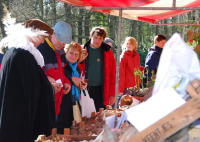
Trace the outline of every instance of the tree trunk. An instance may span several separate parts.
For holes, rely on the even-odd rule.
[[[85,17],[85,19],[86,21],[85,21],[85,27],[84,28],[85,28],[85,36],[87,36],[88,38],[86,38],[86,41],[88,41],[90,36],[90,31],[89,31],[89,23],[90,23],[89,20],[91,15],[90,12],[87,13]],[[87,20],[86,19],[87,19]]]
[[[78,35],[81,36],[82,34],[82,21],[81,18],[79,22],[78,20]],[[80,37],[78,37],[78,43],[82,44],[82,38]]]
[[[117,26],[115,26],[117,22],[115,21],[117,21],[116,18],[118,17],[110,15],[110,21],[109,25],[110,31],[110,38],[115,42],[115,28]],[[115,52],[115,43],[114,43],[113,42],[113,47],[111,48],[113,52],[114,54]]]
[[[159,28],[160,28],[159,33],[160,34],[165,35],[164,30],[164,25],[160,25]],[[164,20],[161,20],[163,21],[159,21],[162,23],[164,23]]]
[[[6,2],[4,0],[0,0],[0,20],[1,18],[0,22],[1,32],[3,37],[7,36],[6,35],[4,28],[4,23],[3,25],[2,19],[5,15],[6,13],[5,8],[2,4]]]
[[[197,22],[195,23],[199,24],[199,11],[196,10],[195,13],[196,20]],[[199,32],[199,27],[198,29],[198,34]]]
[[[66,13],[66,18],[65,16],[66,20],[65,22],[69,21],[70,19],[71,18],[69,5],[65,3],[64,6]]]
[[[168,34],[169,30],[168,32],[168,26],[166,24],[164,27],[164,37],[165,35],[166,39],[169,39],[169,32]],[[168,20],[166,19],[165,18],[164,23],[168,23]]]
[[[159,25],[156,25],[156,35],[160,34],[159,33]]]
[[[147,43],[150,43],[151,41],[151,39],[149,37],[151,36],[151,32],[152,26],[151,27],[149,23],[147,23]]]
[[[177,27],[176,26],[172,26],[172,36],[176,31],[177,33]],[[177,21],[177,17],[172,17],[172,23],[176,23]]]
[[[82,31],[83,25],[82,26],[83,15],[81,14],[79,18],[78,25],[78,34],[79,36],[82,35]],[[82,44],[82,38],[78,37],[78,43]],[[82,13],[85,11],[82,9],[81,8],[79,12]]]
[[[142,42],[142,32],[141,28],[142,26],[142,22],[137,22],[138,26],[138,44]]]
[[[73,16],[71,11],[72,11],[68,4],[65,3],[64,6],[66,14],[65,19],[66,19],[65,22],[71,25],[72,29],[72,38],[74,41],[74,35],[77,33],[74,33],[75,31],[73,27],[75,26],[73,26],[74,22],[71,21],[76,18],[74,17],[76,16]],[[73,18],[72,19],[72,17],[73,17]]]
[[[41,13],[40,19],[43,21],[44,21],[44,11],[43,4],[43,0],[41,0],[39,1]]]
[[[12,0],[7,0],[5,1],[5,0],[3,0],[4,1],[3,3],[7,6],[7,10],[10,10],[10,4]],[[1,0],[2,1],[2,0]],[[2,2],[1,2],[2,3]]]
[[[130,35],[136,39],[137,39],[138,35],[137,37],[137,30],[136,32],[137,28],[137,21],[133,20],[132,19],[131,26],[131,34]]]
[[[57,14],[56,7],[56,0],[53,0],[53,6],[52,4],[53,12],[53,21],[55,25],[57,22],[57,16],[56,12]]]

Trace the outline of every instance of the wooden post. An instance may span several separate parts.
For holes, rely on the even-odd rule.
[[[91,118],[95,118],[96,113],[94,112],[91,113]]]
[[[80,127],[81,129],[84,125],[85,127],[85,121],[81,121],[80,123]]]
[[[64,135],[70,135],[70,128],[64,128]]]
[[[72,122],[72,126],[75,127],[76,125],[76,121],[74,119]]]
[[[57,134],[57,128],[53,128],[52,131],[52,135],[51,140],[54,140],[54,138]]]
[[[85,117],[82,117],[82,121],[87,121],[87,116],[83,116]]]
[[[99,112],[100,114],[103,110],[104,112],[104,108],[99,108]]]
[[[185,25],[183,25],[182,36],[183,41],[184,39],[185,29]]]
[[[109,110],[110,109],[110,105],[106,105],[106,109]]]

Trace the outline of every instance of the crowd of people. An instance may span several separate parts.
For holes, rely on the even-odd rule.
[[[90,33],[90,38],[82,48],[79,43],[72,41],[72,28],[68,23],[61,21],[56,23],[54,27],[52,28],[40,20],[36,19],[31,19],[23,23],[13,24],[9,23],[5,24],[8,36],[1,40],[0,45],[9,48],[5,55],[0,54],[1,65],[0,78],[0,141],[7,141],[9,136],[9,141],[22,141],[31,142],[35,140],[39,134],[51,135],[51,129],[56,127],[59,134],[63,134],[64,128],[70,128],[73,120],[73,105],[79,104],[80,96],[80,90],[87,88],[90,96],[94,101],[97,113],[100,108],[106,108],[106,105],[113,105],[115,101],[116,69],[116,63],[114,55],[111,48],[114,43],[113,39],[107,38],[106,28],[100,27],[93,27]],[[125,94],[128,88],[136,86],[140,88],[140,78],[135,79],[134,73],[136,69],[144,71],[148,68],[151,73],[152,70],[156,71],[161,53],[166,40],[162,34],[155,37],[155,46],[149,50],[144,67],[140,67],[140,57],[137,51],[138,45],[136,39],[132,37],[127,37],[122,47],[123,49],[120,59],[119,78],[119,93]],[[146,79],[145,75],[142,79]],[[8,20],[3,21],[8,23]]]

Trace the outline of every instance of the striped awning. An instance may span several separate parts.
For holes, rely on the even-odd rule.
[[[188,8],[193,7],[200,7],[200,0],[176,0],[175,4],[174,5],[173,0],[58,0],[65,3],[66,3],[70,5],[78,6],[91,7],[91,9],[95,11],[112,15],[119,16],[119,10],[116,8],[120,7],[123,8],[122,15],[122,17],[131,19],[141,21],[152,23],[156,23],[158,21],[172,17],[192,11],[193,10]],[[173,10],[171,8],[175,7],[174,6],[177,8],[186,8],[181,10],[177,9]],[[159,10],[152,10],[153,8],[157,8]],[[103,7],[102,9],[98,9],[98,7]],[[92,8],[93,7],[96,7],[96,9]],[[135,8],[136,10],[133,9]]]

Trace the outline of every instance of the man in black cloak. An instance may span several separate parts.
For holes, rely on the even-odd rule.
[[[40,134],[51,135],[52,128],[55,128],[55,113],[54,94],[57,90],[53,89],[57,87],[61,84],[51,84],[44,73],[42,69],[44,65],[43,57],[37,49],[36,49],[38,45],[44,42],[44,38],[52,35],[53,29],[43,22],[37,19],[32,19],[20,24],[15,24],[15,21],[9,16],[11,18],[4,19],[5,28],[7,35],[1,42],[0,46],[5,46],[9,49],[4,56],[1,69],[0,76],[0,142],[33,142]]]

